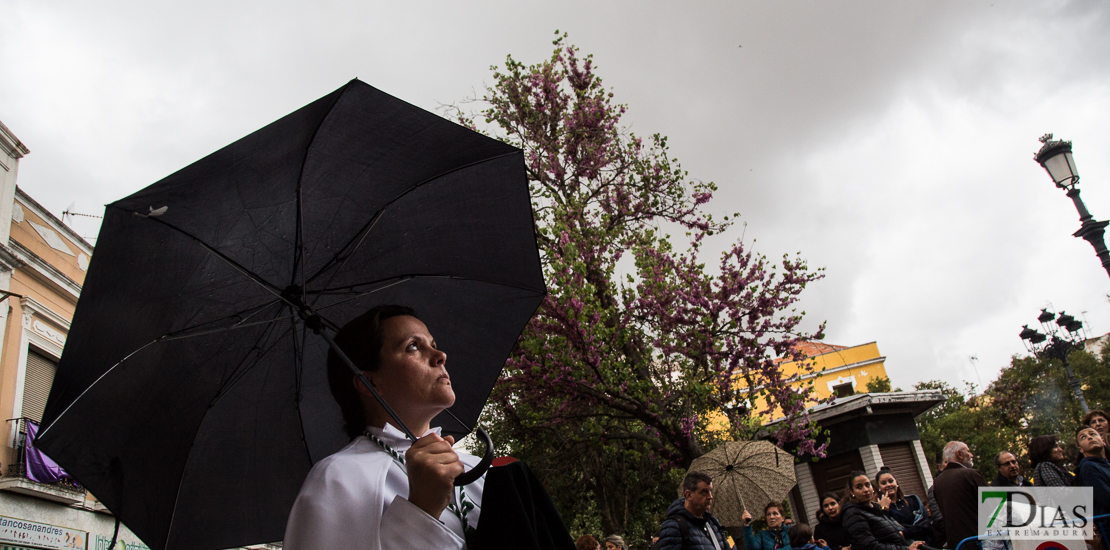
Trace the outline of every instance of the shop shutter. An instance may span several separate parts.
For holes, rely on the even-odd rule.
[[[811,465],[811,471],[819,500],[826,491],[836,492],[843,497],[851,470],[863,470],[862,458],[858,451],[850,451],[839,455],[819,460]]]
[[[52,360],[30,349],[27,356],[25,381],[22,402],[22,416],[33,420],[37,422],[41,422],[42,417],[58,365]]]
[[[904,494],[914,494],[919,496],[924,503],[927,493],[922,483],[920,471],[914,458],[912,443],[908,442],[879,445],[880,454],[885,466],[890,468]]]

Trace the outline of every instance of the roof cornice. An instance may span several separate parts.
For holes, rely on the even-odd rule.
[[[29,153],[31,151],[0,121],[0,149],[12,157],[18,159]]]
[[[22,202],[33,209],[34,213],[51,225],[52,229],[63,233],[80,248],[85,254],[90,255],[93,253],[93,246],[86,241],[67,225],[55,216],[48,210],[32,198],[17,185],[16,188],[16,197]]]

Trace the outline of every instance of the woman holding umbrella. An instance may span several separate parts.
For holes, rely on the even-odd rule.
[[[295,502],[286,527],[284,548],[291,550],[332,549],[464,548],[480,517],[484,477],[462,489],[453,487],[455,478],[480,461],[477,457],[452,449],[453,437],[440,437],[438,429],[429,429],[431,420],[456,400],[446,366],[446,354],[437,348],[434,338],[412,309],[389,305],[376,307],[344,326],[334,339],[414,434],[422,434],[414,444],[392,423],[388,414],[332,351],[328,361],[329,385],[342,411],[352,443],[316,464],[308,475]]]
[[[791,550],[791,544],[783,525],[786,520],[782,503],[771,502],[764,507],[764,516],[767,523],[767,528],[756,533],[751,526],[752,517],[750,513],[745,511],[742,518],[744,523],[743,530],[746,550]]]
[[[925,547],[923,541],[908,543],[901,533],[903,527],[889,515],[890,498],[885,494],[877,501],[872,501],[875,494],[868,474],[861,471],[853,471],[849,476],[847,488],[848,502],[843,508],[843,523],[849,534],[853,550],[915,550]]]

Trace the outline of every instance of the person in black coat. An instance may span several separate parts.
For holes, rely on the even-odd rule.
[[[936,545],[933,528],[927,508],[919,496],[913,494],[905,495],[893,473],[889,468],[884,466],[879,471],[875,479],[875,484],[880,492],[890,498],[889,515],[902,526],[901,533],[907,540],[923,540],[928,545]]]
[[[825,541],[830,550],[851,550],[851,541],[846,530],[843,526],[839,494],[832,492],[826,492],[821,498],[821,506],[816,516],[817,524],[814,530],[814,538]]]
[[[868,475],[861,471],[854,471],[850,474],[847,489],[848,501],[843,507],[843,524],[849,535],[853,550],[915,550],[926,548],[923,541],[907,542],[901,532],[901,525],[889,515],[890,498],[884,494],[878,501],[872,502],[875,493]]]

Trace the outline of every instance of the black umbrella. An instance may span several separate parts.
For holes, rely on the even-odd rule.
[[[446,352],[457,401],[452,410],[466,426],[474,424],[518,334],[545,295],[522,152],[396,99],[357,80],[135,194],[109,205],[47,406],[39,446],[84,485],[151,548],[225,548],[282,539],[288,511],[311,465],[345,445],[341,416],[328,391],[325,370],[327,343],[311,329],[318,321],[326,335],[375,305],[394,302],[416,308]],[[468,429],[440,415],[435,424],[458,436]]]

